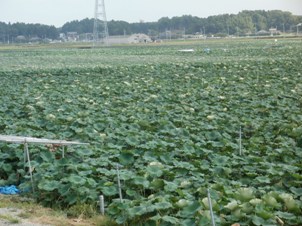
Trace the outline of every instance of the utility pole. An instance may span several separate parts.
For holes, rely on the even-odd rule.
[[[95,0],[95,14],[94,18],[93,37],[93,42],[94,40],[93,46],[95,47],[100,43],[102,42],[103,43],[106,45],[108,45],[109,34],[108,30],[106,13],[105,9],[105,5],[104,0]]]
[[[299,33],[299,27],[300,25],[301,27],[302,23],[300,23],[296,25],[297,29],[297,37]]]
[[[9,23],[8,22],[8,26],[7,37],[7,44],[10,44],[10,33],[11,27],[10,29],[11,24]]]
[[[257,36],[257,24],[255,22],[254,26],[255,24],[255,36]]]

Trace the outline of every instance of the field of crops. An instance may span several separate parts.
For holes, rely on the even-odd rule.
[[[135,46],[106,47],[97,49],[50,47],[0,47],[0,134],[30,136],[54,139],[76,140],[90,143],[90,145],[69,148],[63,159],[60,152],[50,152],[47,147],[34,145],[30,146],[35,186],[35,196],[39,202],[55,207],[66,207],[79,203],[97,204],[99,194],[105,195],[106,213],[121,225],[180,225],[184,226],[211,225],[211,221],[207,193],[210,189],[216,225],[229,225],[236,223],[243,225],[302,225],[302,40],[279,40],[243,40],[213,41]],[[24,169],[23,145],[0,143],[0,185],[16,184],[25,189],[30,187],[29,173]],[[121,182],[122,202],[119,195],[118,176]],[[180,49],[194,49],[194,52],[179,52]]]

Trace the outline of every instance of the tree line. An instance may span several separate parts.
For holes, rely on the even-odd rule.
[[[108,21],[108,25],[109,35],[121,35],[137,33],[144,33],[153,36],[160,36],[160,34],[165,34],[178,31],[184,34],[191,34],[214,35],[220,34],[231,35],[238,35],[255,34],[262,30],[266,31],[271,28],[274,28],[282,32],[294,32],[297,25],[302,22],[302,16],[298,16],[286,11],[276,10],[267,11],[263,10],[250,11],[246,10],[235,14],[227,14],[212,16],[205,18],[200,18],[195,16],[187,15],[172,18],[164,17],[155,22],[146,22],[130,23],[123,21],[118,21],[114,20]],[[14,24],[0,22],[0,42],[12,41],[23,37],[30,40],[34,38],[45,39],[58,39],[60,33],[76,32],[79,34],[92,33],[93,29],[94,19],[76,20],[65,23],[62,27],[58,28],[52,26],[37,24],[14,23]]]
[[[12,23],[14,24],[9,23],[7,24],[3,22],[0,22],[0,42],[8,43],[11,42],[15,41],[14,42],[18,41],[19,38],[21,42],[24,39],[29,40],[42,39],[40,40],[47,39],[57,39],[59,36],[59,31],[55,26],[51,26],[39,24]]]

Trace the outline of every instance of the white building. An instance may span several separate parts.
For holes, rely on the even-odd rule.
[[[148,43],[152,42],[151,38],[148,35],[144,34],[135,34],[131,35],[128,39],[129,43]]]

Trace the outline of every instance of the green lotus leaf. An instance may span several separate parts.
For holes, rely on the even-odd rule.
[[[177,225],[179,223],[179,219],[175,218],[176,217],[167,216],[163,216],[161,219],[165,222],[171,223],[173,225]]]
[[[68,181],[74,185],[76,186],[79,185],[84,185],[86,183],[86,179],[87,178],[76,175],[71,175],[68,177]]]
[[[148,166],[146,169],[147,173],[152,177],[161,177],[163,174],[162,167],[160,166],[154,165],[150,165],[152,166]]]
[[[59,181],[47,180],[43,180],[45,181],[41,181],[38,185],[38,188],[42,190],[49,191],[53,191],[59,188],[60,187],[60,183]]]
[[[128,152],[122,152],[119,157],[119,160],[121,164],[125,165],[129,165],[133,163],[134,161],[134,155],[132,153]]]
[[[137,176],[134,178],[133,179],[134,184],[144,186],[142,187],[148,188],[150,184],[150,183],[146,178],[138,176]]]

